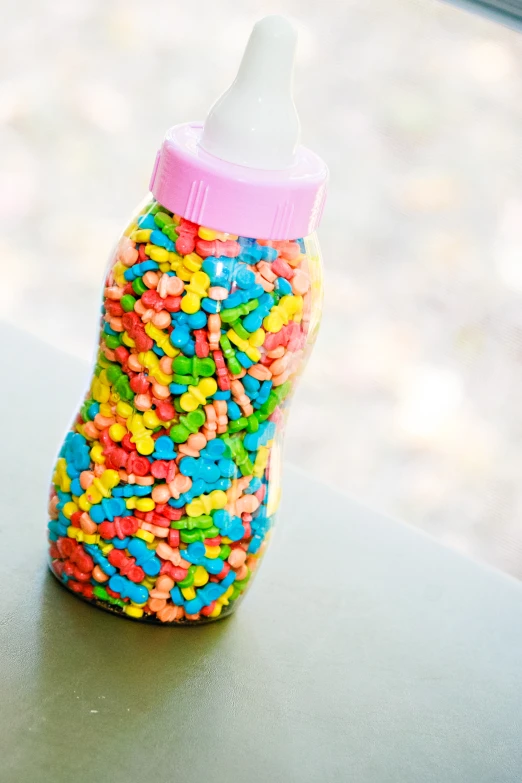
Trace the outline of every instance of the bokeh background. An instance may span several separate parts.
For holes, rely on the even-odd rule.
[[[54,0],[14,3],[3,0],[0,101],[0,296],[1,316],[71,354],[91,358],[96,332],[101,280],[109,251],[128,215],[146,193],[154,156],[168,125],[201,117],[233,77],[252,24],[266,13],[286,13],[298,23],[300,38],[295,91],[305,142],[322,155],[331,167],[331,189],[321,234],[326,270],[324,319],[319,341],[295,401],[287,439],[287,459],[365,503],[419,527],[452,547],[522,577],[522,39],[517,32],[435,0],[263,0],[199,0],[198,4],[159,0]]]

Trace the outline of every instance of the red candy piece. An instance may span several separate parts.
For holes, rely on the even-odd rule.
[[[210,349],[207,337],[207,330],[203,329],[194,330],[195,344],[195,351],[198,358],[205,358],[209,356]]]
[[[143,262],[149,258],[145,251],[145,245],[141,243],[138,247],[138,258],[139,262]],[[131,285],[131,291],[128,293],[133,293],[132,287]]]
[[[150,380],[149,382],[148,377],[145,373],[139,373],[131,379],[129,383],[131,390],[137,394],[145,394],[151,386]]]
[[[176,241],[176,249],[179,254],[186,255],[191,253],[194,251],[196,244],[196,238],[198,230],[198,225],[183,218],[176,230],[178,234],[178,238]]]
[[[209,256],[217,256],[215,257],[226,256],[232,258],[237,257],[241,251],[241,247],[237,241],[231,240],[227,240],[223,241],[219,240],[205,240],[199,239],[196,244],[196,250],[199,255],[205,258]]]
[[[286,279],[289,280],[295,275],[295,270],[285,261],[279,257],[272,263],[271,267],[272,271],[277,275]]]
[[[158,417],[161,421],[168,421],[172,420],[175,416],[176,412],[174,406],[170,403],[166,401],[163,401],[156,405],[156,413]]]
[[[133,517],[115,517],[113,522],[105,521],[99,525],[98,530],[100,536],[106,540],[109,540],[115,537],[119,538],[121,540],[127,537],[135,534],[139,526],[139,520]]]
[[[165,574],[175,581],[183,581],[187,577],[188,573],[188,569],[183,569],[183,568],[174,566],[171,562],[167,561],[162,563],[160,571],[160,574]]]
[[[182,517],[184,512],[184,508],[174,508],[170,505],[166,505],[163,511],[163,516],[171,521],[178,521]]]
[[[200,612],[202,615],[206,616],[210,616],[211,614],[214,610],[216,605],[216,601],[213,601],[212,603],[207,606],[202,608]]]
[[[146,457],[138,455],[137,452],[132,452],[129,456],[127,464],[127,472],[142,477],[148,475],[150,471],[150,464]]]
[[[108,557],[109,563],[119,569],[120,573],[125,576],[133,582],[138,583],[142,581],[145,577],[144,570],[140,567],[135,565],[135,558],[127,557],[122,550],[114,549],[109,552]]]
[[[122,364],[126,363],[130,355],[130,353],[124,346],[120,346],[114,350],[114,354],[116,361]]]
[[[155,289],[151,289],[144,292],[141,297],[141,300],[144,306],[148,309],[152,308],[158,312],[164,308],[163,299],[159,295]]]
[[[216,365],[217,382],[218,386],[221,391],[230,391],[230,379],[222,351],[217,350],[212,352],[213,358]]]
[[[106,299],[104,304],[106,312],[112,317],[119,317],[123,315],[123,309],[119,301],[114,300]]]
[[[170,547],[175,548],[179,546],[180,540],[180,531],[175,529],[170,528],[168,536],[168,543]]]
[[[181,302],[181,296],[173,296],[169,295],[162,300],[163,304],[163,308],[170,312],[177,312],[180,310]]]
[[[136,451],[136,446],[135,444],[131,442],[131,437],[132,437],[130,433],[126,433],[121,442],[121,445],[125,451],[130,452]]]

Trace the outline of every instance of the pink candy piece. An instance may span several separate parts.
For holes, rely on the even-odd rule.
[[[196,246],[197,253],[204,258],[211,256],[219,257],[221,256],[225,256],[233,258],[239,256],[241,251],[241,247],[237,241],[231,240],[222,241],[218,240],[210,240],[212,241],[198,239]]]

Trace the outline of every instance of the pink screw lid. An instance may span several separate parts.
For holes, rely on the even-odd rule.
[[[156,200],[168,209],[191,221],[216,230],[249,237],[267,239],[295,239],[312,233],[319,225],[325,201],[328,170],[321,158],[304,146],[296,147],[293,165],[279,170],[269,170],[240,165],[219,158],[204,150],[200,143],[203,133],[203,123],[186,123],[170,128],[157,155],[150,183],[150,189]]]

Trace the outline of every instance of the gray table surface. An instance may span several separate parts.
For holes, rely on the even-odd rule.
[[[254,586],[236,614],[220,623],[194,629],[145,627],[96,610],[64,591],[46,571],[46,492],[54,455],[89,377],[89,367],[5,326],[0,331],[2,361],[2,461],[0,677],[0,779],[8,783],[28,780],[127,783],[271,781],[385,783],[501,783],[522,780],[520,725],[522,698],[522,588],[517,582],[448,551],[420,533],[367,509],[288,466],[277,533]]]

